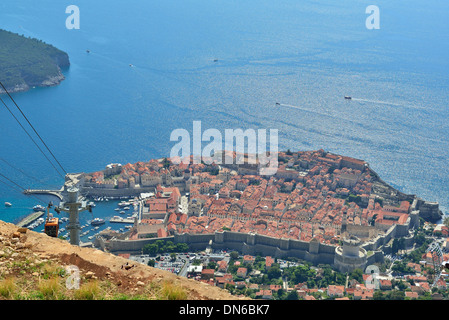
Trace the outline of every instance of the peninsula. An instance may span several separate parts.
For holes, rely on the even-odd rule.
[[[61,70],[70,67],[69,58],[67,54],[51,45],[47,44],[41,40],[25,37],[15,33],[0,29],[0,80],[9,92],[19,92],[26,91],[33,87],[45,87],[58,85],[65,78]],[[0,95],[5,90],[0,89]]]
[[[106,229],[89,238],[93,241],[83,244],[154,266],[256,299],[408,299],[447,298],[446,281],[434,259],[439,253],[442,261],[449,261],[449,226],[432,224],[443,217],[437,202],[428,202],[412,194],[405,194],[385,183],[366,161],[321,150],[310,151],[288,151],[278,153],[278,169],[271,177],[258,174],[263,163],[220,162],[180,163],[174,158],[154,159],[147,162],[107,165],[103,171],[68,174],[60,193],[65,199],[68,192],[79,190],[82,196],[97,201],[127,198],[118,203],[115,210],[124,215],[128,214],[126,226],[118,231]],[[217,154],[218,158],[240,158],[241,154],[224,151]],[[378,270],[375,285],[367,280],[371,270]],[[125,223],[121,216],[114,216],[112,222]],[[430,252],[436,245],[440,250]]]

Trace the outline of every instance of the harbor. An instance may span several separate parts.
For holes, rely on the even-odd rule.
[[[91,213],[87,211],[79,214],[80,232],[80,246],[87,246],[92,245],[94,238],[103,232],[116,232],[119,234],[124,233],[131,229],[135,221],[139,216],[139,206],[140,202],[137,198],[119,197],[121,198],[103,197],[90,197],[87,202],[93,209]],[[45,212],[41,210],[31,213],[19,221],[16,225],[22,227],[26,227],[31,230],[38,232],[44,232]],[[70,242],[70,231],[67,226],[69,218],[67,213],[63,212],[58,214],[50,211],[59,218],[59,233],[58,237]]]

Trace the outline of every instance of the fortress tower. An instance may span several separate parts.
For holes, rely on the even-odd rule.
[[[355,236],[350,236],[343,239],[343,245],[336,248],[335,256],[334,261],[334,266],[341,272],[350,272],[357,268],[364,270],[367,262],[367,255],[366,250],[360,247],[361,242],[360,239]]]

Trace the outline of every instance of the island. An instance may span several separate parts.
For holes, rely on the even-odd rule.
[[[22,92],[34,87],[42,87],[55,86],[65,79],[62,71],[70,66],[68,54],[40,40],[23,36],[15,33],[0,29],[0,80],[9,92]],[[0,94],[5,93],[0,87]]]

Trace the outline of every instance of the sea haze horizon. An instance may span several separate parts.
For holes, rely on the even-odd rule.
[[[403,4],[378,1],[381,23],[379,31],[365,28],[367,2],[347,0],[336,2],[330,0],[310,1],[202,1],[196,0],[161,2],[128,1],[126,5],[104,1],[77,1],[81,17],[80,30],[67,30],[65,5],[43,0],[37,6],[30,0],[0,4],[0,28],[40,39],[68,53],[72,65],[64,73],[66,79],[56,87],[35,89],[12,95],[68,172],[88,172],[101,170],[109,163],[132,163],[168,156],[175,142],[170,142],[170,132],[179,128],[191,131],[193,121],[201,121],[204,129],[279,129],[279,150],[323,150],[365,160],[388,183],[405,193],[415,194],[428,201],[437,201],[445,214],[449,206],[449,134],[447,101],[449,97],[449,61],[445,58],[449,48],[449,26],[444,13],[449,11],[449,4],[432,0],[424,4],[416,0]],[[0,107],[0,156],[28,175],[2,164],[0,171],[26,188],[59,188],[64,182],[4,109]],[[10,223],[29,213],[36,200],[0,184],[0,203],[13,202],[11,209],[0,206],[0,219]]]

